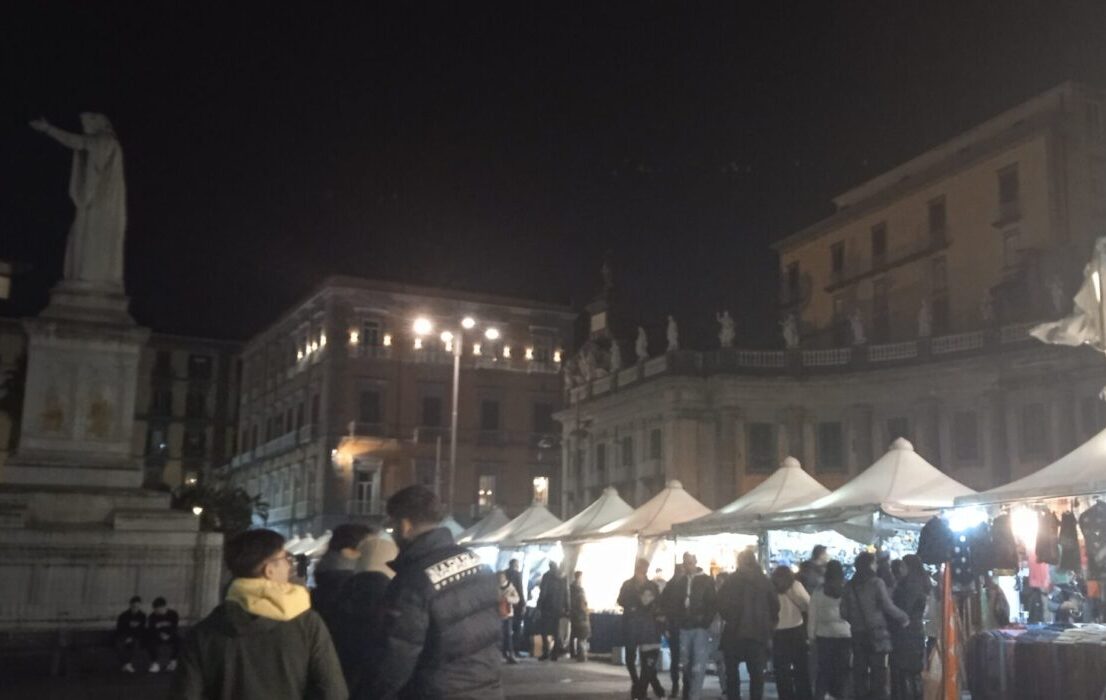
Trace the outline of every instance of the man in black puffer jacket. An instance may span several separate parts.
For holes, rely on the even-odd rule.
[[[439,499],[426,488],[412,485],[390,497],[386,507],[401,554],[390,564],[396,573],[385,595],[385,647],[372,682],[355,688],[352,696],[365,699],[503,698],[500,676],[500,623],[496,575],[471,551],[455,544],[449,530],[438,526],[442,517]]]

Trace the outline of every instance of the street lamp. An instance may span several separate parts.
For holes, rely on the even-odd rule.
[[[449,465],[448,507],[452,513],[454,504],[459,404],[460,361],[465,342],[464,331],[476,328],[476,320],[470,316],[466,316],[461,319],[459,327],[454,330],[444,329],[439,336],[448,350],[452,350],[453,362]],[[413,322],[412,328],[417,336],[426,336],[433,332],[434,325],[428,318],[420,317]],[[483,332],[486,339],[494,341],[500,337],[499,329],[490,326]],[[477,344],[474,348],[474,354],[480,354]]]

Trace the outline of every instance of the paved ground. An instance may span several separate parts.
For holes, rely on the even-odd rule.
[[[614,698],[625,699],[629,694],[629,683],[625,668],[600,661],[581,663],[562,661],[555,663],[524,660],[516,666],[504,666],[504,682],[508,697],[530,700],[550,700],[567,697],[605,700]],[[53,679],[44,677],[13,679],[7,668],[0,671],[0,695],[1,700],[116,700],[121,697],[130,700],[157,700],[166,697],[169,681],[168,675],[137,674],[133,676],[119,673],[79,673],[70,677]],[[720,697],[717,678],[708,675],[703,698],[712,699]],[[766,697],[775,698],[774,687],[768,683]],[[669,688],[668,675],[664,673],[661,680],[665,688]]]

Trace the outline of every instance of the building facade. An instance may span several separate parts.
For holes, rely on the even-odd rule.
[[[552,421],[563,400],[559,371],[563,349],[569,345],[576,314],[565,307],[487,295],[335,277],[244,346],[237,453],[226,467],[232,480],[270,503],[268,525],[292,534],[320,532],[349,519],[379,520],[387,495],[416,482],[438,490],[461,521],[478,516],[495,505],[516,513],[536,499],[559,501],[560,458],[559,431]],[[460,349],[456,480],[449,482],[450,425],[455,342]],[[474,320],[471,328],[461,327],[465,318]]]
[[[777,242],[781,274],[781,306],[799,320],[803,347],[838,347],[851,342],[850,319],[858,313],[868,339],[877,343],[916,338],[923,302],[933,335],[962,332],[994,322],[1010,323],[1055,315],[1067,310],[1095,238],[1106,233],[1106,92],[1066,82],[834,198],[835,214]]]
[[[165,486],[176,487],[198,478],[211,468],[221,466],[231,457],[235,443],[237,399],[237,354],[241,344],[225,341],[155,333],[151,335],[140,357],[136,395],[132,455],[145,466],[145,486],[154,487]],[[0,378],[12,376],[14,384],[21,384],[24,370],[26,339],[20,321],[13,319],[0,319]],[[16,435],[13,424],[21,401],[5,402],[0,414],[0,468],[13,448]]]
[[[600,371],[567,391],[566,408],[556,416],[562,425],[564,514],[578,512],[612,483],[630,503],[640,504],[674,477],[707,506],[719,507],[758,484],[789,454],[832,490],[878,459],[896,437],[907,437],[923,457],[974,489],[988,488],[1022,476],[1057,458],[1106,425],[1106,406],[1097,397],[1106,382],[1106,363],[1090,349],[1046,346],[1027,336],[1033,322],[1067,315],[1095,238],[1106,233],[1106,94],[1067,82],[836,198],[836,214],[779,241],[782,312],[798,321],[799,345],[785,350],[674,351],[616,371]]]

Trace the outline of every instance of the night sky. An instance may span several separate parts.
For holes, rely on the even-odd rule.
[[[617,283],[661,342],[663,314],[676,313],[690,345],[710,344],[715,310],[729,307],[739,322],[739,344],[775,343],[776,261],[767,243],[832,211],[829,197],[1069,77],[1106,86],[1106,2],[928,2],[646,3],[362,3],[339,10],[326,3],[298,3],[298,9],[226,9],[234,3],[46,3],[7,4],[0,34],[0,256],[26,265],[3,315],[34,314],[59,276],[71,210],[66,191],[70,159],[66,150],[25,126],[35,116],[76,131],[78,111],[101,111],[111,117],[125,150],[129,208],[126,278],[137,320],[160,331],[245,339],[329,274],[352,274],[582,304],[598,291],[602,257],[609,254]]]

